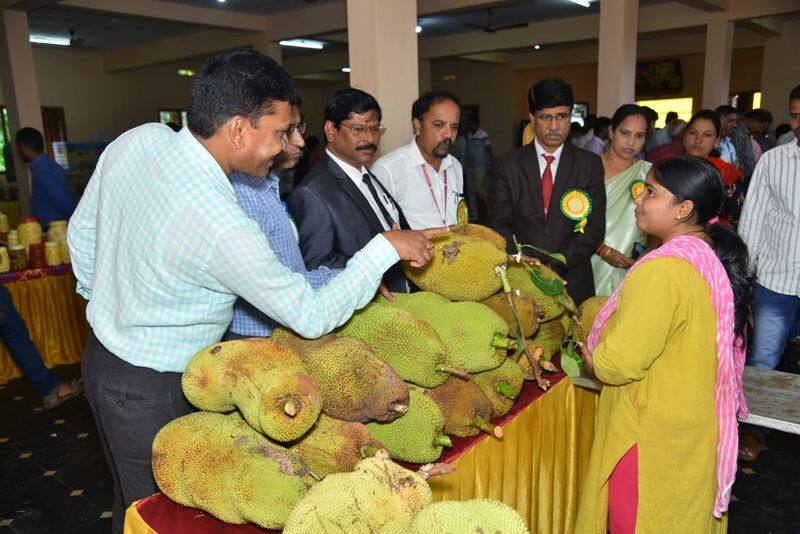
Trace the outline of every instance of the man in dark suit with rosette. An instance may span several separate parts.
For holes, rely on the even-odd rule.
[[[541,80],[529,90],[528,97],[530,117],[536,136],[532,143],[498,157],[494,162],[489,197],[488,224],[504,236],[510,253],[517,253],[517,243],[563,255],[566,265],[549,255],[525,246],[523,253],[537,257],[566,279],[569,293],[578,305],[595,294],[590,258],[602,243],[605,232],[605,194],[603,165],[600,156],[578,148],[567,142],[570,129],[574,101],[572,88],[559,77]]]

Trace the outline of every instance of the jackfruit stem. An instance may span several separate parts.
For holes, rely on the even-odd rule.
[[[501,427],[493,425],[485,419],[479,416],[475,416],[473,419],[472,424],[477,428],[486,433],[491,434],[498,438],[503,438],[503,431]]]
[[[292,397],[287,397],[281,401],[281,407],[286,415],[290,417],[295,417],[300,410],[301,404],[299,400]]]
[[[452,442],[449,436],[438,432],[434,440],[434,447],[452,447]]]
[[[447,365],[441,365],[437,365],[435,369],[437,372],[441,372],[448,373],[464,380],[469,380],[469,373],[462,369],[455,367]]]
[[[497,348],[507,349],[512,348],[512,343],[507,337],[499,334],[495,334],[491,343],[492,347]],[[513,343],[515,345],[517,343]]]
[[[388,410],[392,413],[403,414],[407,412],[408,407],[407,403],[398,402],[394,402],[389,405]]]
[[[515,392],[513,387],[508,382],[504,381],[499,381],[495,383],[495,388],[498,393],[505,397],[509,399],[515,399]]]

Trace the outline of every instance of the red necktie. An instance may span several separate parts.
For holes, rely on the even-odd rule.
[[[547,164],[542,177],[541,187],[542,189],[545,217],[546,219],[552,193],[553,185],[553,179],[551,167],[552,162],[556,159],[551,155],[541,155],[546,160]]]

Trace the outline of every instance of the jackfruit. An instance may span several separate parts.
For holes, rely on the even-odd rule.
[[[509,281],[513,290],[519,291],[521,295],[532,299],[541,308],[541,321],[546,322],[558,317],[567,310],[574,310],[574,303],[568,295],[566,285],[558,296],[547,295],[532,281],[530,272],[526,266],[513,262],[509,262],[507,269]],[[562,280],[553,271],[544,265],[530,266],[547,280]]]
[[[353,472],[330,475],[316,485],[299,501],[287,520],[283,532],[287,534],[306,534],[319,532],[349,534],[406,534],[415,515],[432,501],[432,493],[427,483],[421,476],[398,465],[381,454],[375,457],[364,460],[358,464]]]
[[[407,310],[428,323],[437,333],[447,348],[446,363],[454,367],[471,372],[479,372],[498,367],[506,357],[506,348],[508,344],[508,326],[504,320],[488,307],[476,302],[451,302],[427,292],[419,292],[396,298],[396,302],[386,302],[387,306],[397,307]]]
[[[489,422],[492,412],[492,404],[474,380],[467,380],[451,377],[440,386],[426,391],[425,395],[439,407],[444,417],[444,433],[461,437],[477,435],[481,430],[502,438],[502,429]]]
[[[502,235],[489,227],[478,224],[466,223],[468,224],[458,224],[450,227],[450,232],[458,234],[483,239],[492,243],[501,252],[505,253],[506,249],[506,240]]]
[[[448,436],[444,435],[443,430],[445,422],[444,417],[438,406],[419,389],[413,387],[410,391],[408,411],[404,415],[389,423],[368,423],[367,427],[373,439],[381,442],[392,457],[397,460],[418,463],[427,463],[436,461],[441,455],[443,446],[450,446],[451,442]]]
[[[529,534],[529,530],[522,516],[514,509],[499,501],[487,499],[476,499],[464,501],[442,501],[431,504],[422,509],[415,517],[410,528],[411,534],[427,534],[435,532],[439,534],[486,533],[519,534]]]
[[[385,361],[405,380],[423,387],[434,387],[444,382],[451,370],[446,363],[447,348],[437,333],[429,324],[410,312],[383,302],[373,302],[355,313],[349,321],[337,331],[339,335],[358,338],[370,345],[379,358]]]
[[[277,328],[270,338],[288,345],[300,356],[308,373],[313,377],[321,393],[323,413],[338,420],[359,422],[376,421],[390,421],[406,411],[408,400],[408,386],[389,364],[377,356],[369,345],[359,339],[331,334],[317,340],[306,340],[285,329]]]
[[[412,282],[425,291],[432,291],[452,300],[467,301],[481,301],[497,292],[501,286],[501,279],[496,275],[495,268],[507,262],[507,255],[492,243],[483,239],[451,232],[431,239],[434,247],[433,259],[421,268],[412,268],[408,262],[403,262],[403,269],[406,275]]]
[[[290,449],[298,454],[308,465],[315,474],[325,476],[335,473],[352,471],[358,462],[365,458],[373,456],[377,450],[383,448],[382,444],[371,437],[367,428],[363,423],[342,421],[321,415],[315,426],[298,441],[291,444]]]
[[[539,326],[539,319],[542,312],[533,299],[520,293],[513,292],[512,296],[522,331],[522,337],[529,338],[535,333]],[[513,339],[517,337],[516,325],[506,295],[501,292],[490,297],[481,302],[500,316],[509,325],[509,337]]]
[[[513,406],[524,384],[525,372],[513,359],[509,358],[499,367],[485,372],[472,375],[473,379],[492,404],[492,418],[500,417],[507,414]]]
[[[257,431],[277,441],[285,442],[297,439],[312,427],[320,413],[321,405],[320,393],[313,379],[306,373],[302,362],[295,352],[284,345],[268,339],[252,338],[214,344],[198,352],[189,362],[182,376],[183,391],[190,403],[202,410],[218,412],[228,412],[238,408],[247,422]]]
[[[574,318],[575,324],[575,336],[581,343],[586,344],[594,322],[600,311],[607,302],[609,297],[605,296],[595,296],[584,301],[578,309],[577,313]]]
[[[155,481],[166,496],[182,505],[203,510],[225,522],[239,524],[251,522],[268,529],[280,529],[297,502],[315,482],[306,464],[293,452],[273,444],[250,427],[237,413],[226,415],[207,412],[196,412],[171,421],[158,432],[153,443],[152,466]]]
[[[542,348],[544,360],[549,360],[555,355],[559,353],[566,333],[563,325],[560,320],[552,320],[547,322],[541,323],[539,328],[535,335],[531,338],[530,343],[532,350],[536,347]]]

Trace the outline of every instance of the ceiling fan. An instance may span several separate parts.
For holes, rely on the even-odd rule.
[[[480,29],[488,33],[493,33],[499,30],[502,30],[516,28],[525,27],[529,24],[525,23],[521,23],[501,26],[496,25],[494,18],[494,10],[491,8],[487,9],[488,15],[488,21],[486,25],[480,25],[468,22],[464,23],[464,25],[475,28]]]

